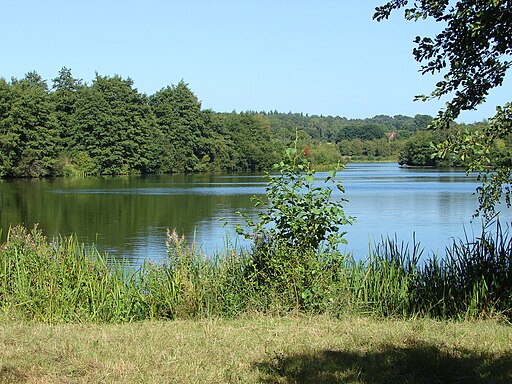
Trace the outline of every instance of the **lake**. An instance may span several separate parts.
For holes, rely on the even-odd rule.
[[[234,225],[243,221],[236,215],[237,211],[255,214],[251,196],[264,194],[266,183],[262,176],[253,174],[201,175],[161,175],[91,178],[69,178],[22,180],[0,180],[0,225],[3,230],[3,239],[10,225],[23,224],[30,227],[36,222],[48,237],[75,233],[81,242],[92,244],[114,256],[127,258],[135,265],[148,258],[158,261],[166,256],[165,241],[167,228],[175,228],[191,241],[194,237],[205,253],[209,254],[225,248],[227,244],[248,245],[242,240],[238,240],[234,234]],[[396,236],[399,241],[412,242],[414,236],[428,252],[440,252],[455,238],[464,237],[465,232],[479,234],[481,222],[469,222],[478,202],[474,193],[478,183],[475,177],[468,177],[463,171],[401,168],[395,163],[350,163],[344,171],[338,173],[346,190],[344,197],[349,200],[345,205],[345,213],[357,218],[356,224],[346,227],[348,244],[342,249],[362,258],[367,254],[369,244],[383,236]],[[321,180],[327,173],[318,172],[317,176]],[[332,198],[342,197],[336,189]],[[221,225],[220,218],[225,218],[227,226]]]

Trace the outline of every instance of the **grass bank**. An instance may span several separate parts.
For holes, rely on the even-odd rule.
[[[0,316],[11,319],[54,323],[67,322],[124,322],[169,319],[235,318],[250,313],[264,313],[272,315],[285,315],[290,313],[323,314],[340,317],[350,314],[408,319],[418,317],[461,320],[489,318],[510,321],[512,314],[512,239],[498,227],[496,234],[484,234],[479,239],[454,242],[443,257],[422,258],[421,246],[414,244],[410,246],[391,239],[384,240],[374,248],[366,260],[357,261],[350,256],[332,252],[294,252],[291,248],[269,247],[258,248],[249,253],[230,251],[212,258],[203,256],[174,232],[168,232],[168,260],[162,264],[146,263],[138,271],[131,271],[79,243],[72,237],[48,241],[37,227],[31,230],[21,227],[11,229],[7,241],[0,246]]]
[[[428,319],[395,320],[375,319],[355,316],[336,319],[331,316],[295,316],[277,317],[255,314],[232,319],[182,320],[113,324],[60,324],[51,326],[43,323],[2,321],[0,325],[0,383],[256,383],[505,383],[512,383],[512,327],[492,321],[456,322],[441,322]]]

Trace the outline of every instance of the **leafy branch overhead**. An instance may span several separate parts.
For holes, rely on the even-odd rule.
[[[446,108],[440,111],[433,125],[434,128],[448,128],[453,120],[459,117],[461,112],[474,110],[485,101],[491,89],[501,86],[508,70],[512,65],[512,2],[508,0],[465,0],[461,1],[435,0],[424,0],[412,3],[406,0],[393,0],[377,8],[373,18],[378,21],[387,19],[394,10],[403,8],[405,19],[415,21],[432,18],[444,28],[434,37],[415,37],[416,47],[413,51],[414,59],[422,64],[419,71],[423,74],[443,74],[442,80],[437,82],[434,90],[428,95],[421,95],[416,98],[424,101],[436,98],[447,97]],[[483,172],[481,176],[483,183],[479,189],[480,195],[480,210],[488,217],[492,216],[495,206],[502,197],[503,185],[505,189],[505,201],[510,205],[509,189],[511,180],[511,162],[496,161],[492,154],[498,140],[509,140],[512,132],[512,105],[506,99],[488,126],[481,130],[455,130],[439,148],[439,156],[454,156],[466,162],[468,172],[476,171]],[[487,172],[496,172],[500,175],[496,178]]]

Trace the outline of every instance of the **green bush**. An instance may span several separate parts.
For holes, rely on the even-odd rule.
[[[265,199],[254,197],[256,207],[266,206],[257,215],[256,221],[246,215],[240,214],[245,220],[247,228],[237,225],[237,233],[255,241],[250,255],[251,265],[250,273],[260,289],[286,295],[283,302],[304,308],[314,295],[316,288],[316,276],[323,267],[319,257],[324,252],[338,253],[336,249],[339,243],[346,243],[341,227],[352,223],[353,218],[346,216],[343,209],[344,198],[333,200],[331,195],[334,187],[344,193],[342,183],[335,178],[336,172],[332,171],[319,187],[315,174],[307,159],[299,155],[296,139],[295,147],[288,149],[284,160],[274,166],[275,173],[266,175],[268,180]]]

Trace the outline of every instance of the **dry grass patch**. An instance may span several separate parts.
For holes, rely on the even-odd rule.
[[[6,321],[0,323],[0,383],[311,383],[395,383],[512,383],[512,327],[494,322],[469,322],[461,323],[420,320],[403,321],[379,320],[357,317],[337,319],[328,316],[275,318],[267,316],[257,315],[233,320],[171,321],[130,323],[117,325],[81,324],[52,325]]]

